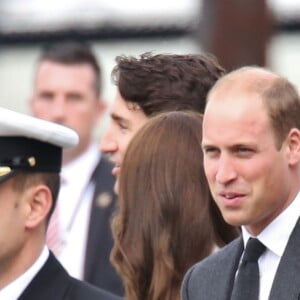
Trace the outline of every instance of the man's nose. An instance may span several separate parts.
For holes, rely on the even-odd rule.
[[[233,164],[231,158],[226,155],[221,155],[220,159],[219,160],[216,175],[216,181],[221,184],[225,184],[233,180],[237,177],[237,174]]]

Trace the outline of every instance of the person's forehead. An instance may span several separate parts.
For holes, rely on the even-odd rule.
[[[35,85],[35,89],[39,90],[50,89],[57,89],[61,88],[72,91],[76,91],[80,92],[85,91],[90,91],[94,90],[93,85],[94,87],[95,77],[92,68],[88,65],[68,65],[52,62],[45,61],[40,65],[38,70],[36,74]]]
[[[251,76],[243,78],[250,81],[234,80],[227,80],[211,91],[204,115],[203,128],[203,133],[204,139],[209,136],[218,139],[224,138],[229,139],[241,137],[245,138],[247,136],[251,139],[258,135],[267,137],[272,136],[269,132],[273,131],[268,111],[268,109],[261,93],[261,85],[256,83],[256,79]]]
[[[228,109],[234,111],[238,110],[242,110],[254,108],[264,112],[265,113],[267,112],[265,104],[263,98],[262,94],[252,86],[245,84],[241,83],[235,84],[230,83],[227,85],[225,84],[214,90],[210,93],[208,101],[206,107],[206,111],[214,112],[215,108]],[[207,113],[205,111],[204,115]]]

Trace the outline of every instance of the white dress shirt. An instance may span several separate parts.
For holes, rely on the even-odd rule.
[[[265,251],[258,260],[260,276],[260,285],[259,300],[268,300],[274,278],[281,258],[283,254],[291,234],[300,216],[300,194],[299,192],[294,201],[275,219],[256,237],[268,248]],[[244,247],[251,236],[248,232],[245,227],[242,228]]]
[[[79,279],[83,279],[85,255],[86,250],[90,213],[94,191],[94,185],[90,183],[90,179],[100,159],[100,153],[96,144],[92,144],[87,151],[75,160],[62,167],[61,177],[64,179],[60,190],[57,204],[59,209],[59,218],[63,233],[63,245],[60,252],[57,256],[58,259],[66,269],[70,275]]]
[[[30,283],[33,279],[35,276],[43,266],[48,258],[49,254],[49,252],[46,246],[45,246],[37,260],[34,263],[28,270],[12,282],[5,287],[0,290],[0,300],[15,300],[19,298],[22,293]]]

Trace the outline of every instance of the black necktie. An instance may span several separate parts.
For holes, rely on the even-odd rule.
[[[257,300],[259,295],[259,276],[258,259],[265,250],[266,248],[258,239],[254,238],[250,238],[247,243],[241,263],[238,272],[234,285],[232,293],[231,300]]]

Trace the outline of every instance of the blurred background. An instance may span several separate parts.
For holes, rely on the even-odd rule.
[[[109,77],[117,55],[138,55],[147,51],[158,53],[188,53],[209,52],[214,54],[222,65],[228,70],[244,65],[252,64],[265,66],[285,76],[293,82],[296,86],[300,87],[300,1],[294,0],[156,0],[149,1],[133,0],[0,0],[0,105],[14,110],[26,112],[32,84],[35,64],[41,45],[46,42],[74,39],[90,41],[103,69],[103,96],[108,102],[113,99],[115,89]]]

